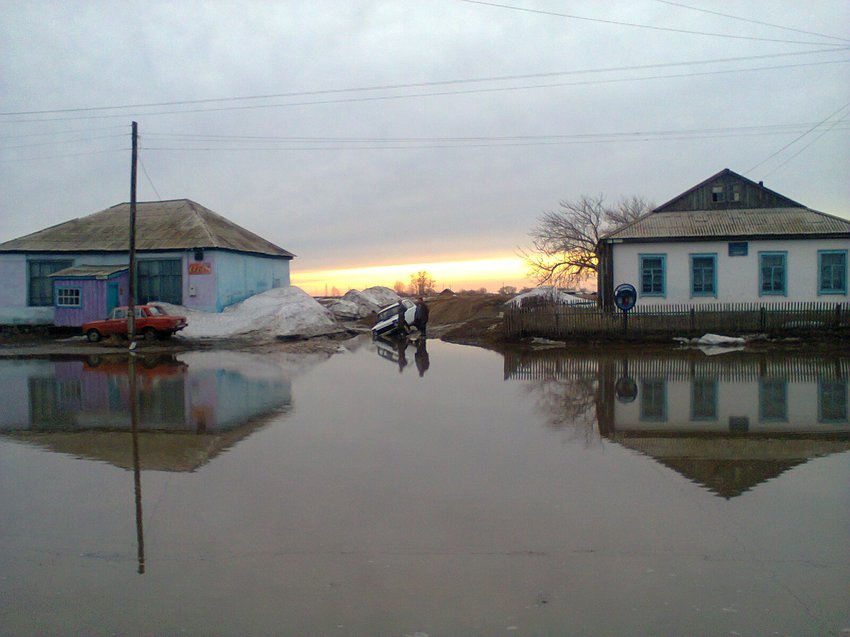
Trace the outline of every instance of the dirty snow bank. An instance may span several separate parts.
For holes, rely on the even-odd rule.
[[[359,291],[354,289],[350,290],[340,299],[329,304],[328,308],[336,318],[343,320],[354,320],[366,317],[376,312],[383,307],[398,302],[400,296],[389,288],[381,286],[375,286]]]
[[[287,336],[316,336],[338,331],[339,327],[331,314],[298,286],[273,289],[251,297],[218,313],[205,312],[160,302],[168,313],[186,316],[188,324],[177,336],[187,338],[225,338],[250,335]]]
[[[586,299],[561,291],[552,286],[542,286],[518,295],[506,302],[506,304],[518,305],[522,305],[524,301],[529,300],[537,301],[542,300],[547,300],[562,304],[589,303]]]

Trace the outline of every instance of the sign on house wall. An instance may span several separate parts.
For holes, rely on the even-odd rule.
[[[211,274],[212,268],[211,263],[207,262],[196,262],[188,264],[188,273],[191,275],[206,275]]]

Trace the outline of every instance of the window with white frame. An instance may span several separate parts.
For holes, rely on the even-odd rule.
[[[818,252],[818,294],[847,294],[847,250],[822,250]]]
[[[60,307],[80,307],[81,303],[81,289],[79,288],[61,287],[63,288],[57,288],[56,293],[56,305]]]
[[[785,296],[787,293],[787,253],[783,252],[759,252],[759,287],[760,295],[778,295]]]

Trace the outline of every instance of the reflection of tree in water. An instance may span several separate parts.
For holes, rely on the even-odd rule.
[[[530,382],[525,388],[534,401],[535,410],[544,417],[546,423],[550,428],[570,433],[570,438],[583,439],[587,444],[600,442],[597,426],[596,401],[598,382],[597,378],[587,377],[576,379],[560,380],[553,378],[546,378]]]
[[[504,373],[505,379],[526,381],[525,390],[534,401],[535,409],[543,418],[549,428],[570,433],[570,438],[583,439],[587,444],[600,442],[597,425],[597,405],[599,390],[599,362],[597,358],[568,356],[562,348],[539,351],[509,351],[504,353]]]

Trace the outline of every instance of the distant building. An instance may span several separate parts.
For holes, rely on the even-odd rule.
[[[265,290],[290,285],[290,262],[294,255],[193,201],[182,199],[167,201],[138,203],[136,230],[137,269],[137,303],[160,301],[215,312]],[[110,307],[127,302],[129,277],[123,270],[129,264],[129,203],[123,203],[82,218],[76,219],[0,244],[0,324],[53,324],[58,315],[62,324],[76,324],[76,317],[95,313],[105,317]],[[95,304],[95,309],[88,308],[85,304]]]
[[[606,234],[599,242],[600,264],[598,285],[605,307],[613,307],[613,289],[621,283],[630,283],[638,290],[637,304],[693,304],[766,301],[848,301],[848,250],[850,246],[850,221],[810,209],[730,170],[725,169],[630,224]]]

